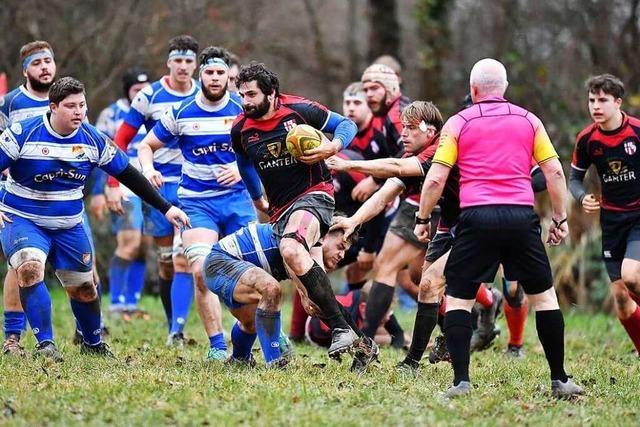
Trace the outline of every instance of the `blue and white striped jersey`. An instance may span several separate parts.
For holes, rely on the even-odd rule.
[[[11,123],[24,120],[33,117],[42,115],[49,110],[49,102],[48,98],[40,98],[28,91],[23,84],[5,95],[0,100],[0,131],[6,129]]]
[[[103,110],[99,115],[96,124],[96,128],[106,134],[109,138],[113,139],[119,127],[122,123],[125,117],[131,108],[128,100],[124,98],[120,98]],[[138,146],[146,134],[146,126],[140,126],[136,135],[127,147],[127,154],[132,165],[140,170],[140,167],[137,156]]]
[[[213,245],[213,249],[221,250],[234,257],[248,262],[264,270],[275,278],[276,280],[281,281],[289,278],[286,272],[283,261],[273,229],[271,224],[260,224],[252,222],[244,227],[232,234],[226,236]]]
[[[140,90],[132,102],[130,110],[124,118],[124,122],[136,129],[143,125],[150,131],[167,110],[195,94],[198,88],[197,82],[193,79],[190,93],[185,94],[177,92],[168,86],[168,76],[166,76]],[[154,153],[154,168],[162,174],[166,182],[178,182],[181,175],[181,167],[184,160],[180,149],[171,144],[167,145]]]
[[[83,188],[92,170],[97,166],[112,175],[117,175],[125,169],[128,163],[128,158],[123,152],[117,149],[110,139],[90,124],[83,122],[79,129],[66,136],[59,135],[52,129],[47,113],[40,116],[14,123],[0,135],[0,171],[9,168],[9,174],[4,188],[0,189],[0,210],[31,220],[40,227],[51,229],[69,229],[83,220]]]
[[[233,122],[242,109],[239,96],[228,92],[217,107],[211,107],[203,104],[200,91],[196,95],[184,101],[179,105],[167,111],[153,129],[156,136],[166,144],[170,144],[177,136],[177,145],[180,149],[185,160],[182,166],[182,175],[178,192],[179,198],[208,198],[246,189],[241,181],[230,187],[221,185],[216,181],[220,165],[235,165],[236,157],[232,147],[230,133]]]

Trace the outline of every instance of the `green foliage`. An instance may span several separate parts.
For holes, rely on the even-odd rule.
[[[186,332],[199,342],[181,352],[164,348],[165,327],[158,300],[144,298],[143,305],[150,310],[153,320],[128,323],[107,320],[112,332],[110,343],[119,360],[111,361],[82,356],[70,342],[73,325],[67,302],[60,290],[53,293],[56,331],[65,362],[60,365],[28,359],[18,360],[0,356],[0,424],[23,425],[338,425],[523,425],[637,425],[640,415],[637,402],[640,397],[640,374],[636,356],[631,353],[631,345],[619,323],[613,317],[572,314],[567,315],[567,368],[577,382],[586,387],[587,395],[574,402],[558,402],[549,397],[549,382],[545,359],[535,336],[535,322],[529,321],[526,332],[527,358],[521,361],[506,359],[502,352],[506,338],[499,338],[499,346],[472,357],[471,372],[475,390],[470,398],[447,402],[438,396],[450,383],[452,375],[448,364],[424,365],[417,378],[396,373],[392,366],[404,356],[398,350],[382,349],[382,362],[360,377],[349,372],[347,363],[338,364],[328,360],[324,351],[307,345],[296,346],[297,358],[286,371],[266,370],[256,349],[259,367],[247,370],[216,365],[206,366],[203,361],[207,341],[193,312]],[[405,328],[412,324],[412,314],[396,311]],[[233,324],[225,309],[224,325],[228,328]],[[29,351],[34,342],[31,334],[24,340]]]

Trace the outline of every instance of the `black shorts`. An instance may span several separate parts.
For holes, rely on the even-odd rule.
[[[539,220],[532,207],[512,205],[497,205],[466,208],[461,213],[455,233],[454,243],[445,268],[445,275],[447,283],[446,294],[454,297],[464,299],[474,299],[480,283],[493,281],[500,264],[503,264],[505,279],[512,281],[519,281],[527,294],[537,294],[545,291],[552,287],[552,276],[549,261],[542,241]]]
[[[600,220],[602,231],[602,259],[604,260],[607,271],[611,281],[615,281],[621,279],[621,268],[623,259],[629,259],[640,260],[640,211],[626,212],[619,212],[609,211],[602,209],[600,215]]]
[[[432,263],[434,262],[444,255],[452,248],[454,237],[452,233],[448,231],[437,231],[435,235],[431,240],[428,245],[427,251],[425,257],[425,261]]]
[[[273,230],[278,240],[282,237],[289,219],[294,212],[302,210],[309,212],[320,222],[320,238],[325,236],[332,223],[335,206],[334,199],[323,193],[310,193],[304,195],[299,198],[281,215],[277,221],[273,223]]]
[[[421,242],[414,233],[415,223],[415,213],[418,211],[419,207],[410,203],[403,199],[400,203],[398,210],[389,228],[389,232],[400,237],[404,240],[421,249],[426,250],[428,246],[428,243]]]

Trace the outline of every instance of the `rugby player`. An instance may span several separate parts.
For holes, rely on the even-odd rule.
[[[176,225],[188,225],[188,218],[181,210],[167,202],[129,162],[127,156],[113,146],[109,138],[92,126],[84,122],[87,108],[83,83],[70,77],[63,77],[50,87],[49,100],[50,112],[12,125],[0,135],[0,169],[10,168],[6,186],[0,190],[0,215],[3,231],[0,236],[4,253],[17,273],[21,303],[37,341],[35,353],[61,362],[62,358],[55,344],[51,319],[51,301],[44,279],[45,263],[48,257],[59,279],[69,296],[72,310],[82,332],[83,340],[80,352],[105,356],[114,356],[101,338],[101,323],[100,304],[92,272],[93,252],[89,234],[83,223],[82,189],[92,169],[98,167],[115,176],[139,196],[165,214],[167,220]]]
[[[257,336],[267,365],[284,366],[288,361],[284,350],[291,347],[281,329],[280,316],[281,290],[279,282],[290,278],[286,270],[280,251],[277,237],[273,231],[273,225],[251,223],[246,227],[220,240],[212,249],[205,261],[203,270],[208,287],[218,295],[238,321],[234,326],[232,333],[233,353],[230,360],[252,362],[251,348]],[[357,237],[357,233],[344,242],[342,230],[327,233],[321,240],[322,248],[322,262],[327,271],[333,270],[344,256],[345,252]],[[353,369],[366,367],[378,353],[376,344],[368,341],[366,345],[359,347]],[[303,298],[303,304],[310,313],[319,311],[307,298]]]
[[[352,330],[344,316],[341,306],[336,302],[329,279],[321,266],[321,251],[315,246],[328,230],[334,209],[333,188],[330,173],[323,161],[349,144],[358,130],[354,123],[321,105],[300,97],[280,94],[278,77],[262,64],[253,63],[242,67],[238,77],[238,85],[244,112],[238,116],[231,133],[234,148],[242,177],[257,208],[268,212],[279,242],[279,248],[290,276],[301,292],[305,293],[320,309],[332,330],[333,341],[328,353],[333,357],[350,349],[357,341],[357,331]],[[319,147],[307,151],[298,159],[291,156],[285,145],[285,138],[288,131],[303,122],[321,131],[333,133],[335,137],[330,141],[325,138]],[[268,197],[263,195],[262,184]]]
[[[147,130],[152,129],[167,109],[193,95],[197,92],[198,86],[192,76],[197,66],[197,53],[200,45],[192,36],[182,35],[169,40],[167,65],[169,72],[169,76],[164,76],[138,93],[132,103],[131,108],[125,117],[115,136],[115,142],[124,152],[143,124]],[[169,329],[171,328],[172,318],[171,304],[173,300],[191,301],[193,293],[193,283],[186,259],[180,252],[180,242],[177,241],[174,249],[174,228],[161,213],[144,205],[144,234],[153,236],[158,249],[158,286]],[[161,194],[173,204],[178,205],[177,190],[184,158],[179,148],[168,145],[154,153],[154,166],[163,176],[164,184],[160,189]],[[106,193],[109,210],[123,213],[121,202],[123,194],[116,179],[109,179]]]
[[[226,344],[222,330],[220,304],[217,297],[208,289],[201,274],[203,260],[219,237],[232,233],[256,219],[254,208],[243,184],[236,164],[230,137],[232,123],[242,110],[240,98],[228,91],[229,54],[225,48],[211,46],[204,49],[199,57],[199,73],[201,89],[195,96],[187,99],[166,112],[140,144],[139,155],[143,173],[157,189],[163,186],[163,174],[154,168],[153,154],[178,138],[175,146],[181,150],[185,160],[182,166],[182,176],[179,184],[178,195],[181,205],[191,220],[193,228],[182,232],[182,239],[186,256],[196,284],[196,305],[210,341],[208,360],[226,360]],[[192,298],[172,300],[173,319],[167,344],[183,346],[183,330]]]
[[[143,219],[141,199],[125,187],[122,187],[125,198],[122,203],[124,215],[112,215],[112,230],[116,237],[117,245],[109,266],[109,285],[111,298],[109,309],[109,314],[122,314],[126,317],[145,315],[137,307],[144,284],[146,248],[149,244],[148,239],[142,236]],[[143,69],[135,67],[126,71],[122,78],[123,96],[103,110],[98,117],[96,127],[110,138],[114,138],[118,128],[131,107],[131,103],[139,91],[149,85],[149,74]],[[101,176],[94,176],[94,184],[91,191],[90,209],[97,221],[101,221],[106,207],[106,199],[104,195],[104,185],[106,181],[106,173],[103,180]],[[140,170],[137,154],[139,144],[146,134],[146,130],[143,124],[126,151],[132,166]]]
[[[588,214],[600,213],[600,223],[602,230],[602,256],[609,277],[617,316],[635,346],[636,351],[640,352],[640,249],[640,173],[640,162],[637,151],[640,140],[640,120],[625,113],[621,109],[625,89],[621,80],[610,73],[591,77],[587,82],[589,112],[594,122],[581,131],[577,136],[569,182],[569,187],[573,196]],[[600,198],[586,190],[583,183],[584,176],[591,165],[595,167],[602,186],[602,194]]]
[[[487,58],[476,63],[470,72],[470,90],[474,106],[451,117],[443,128],[439,146],[424,182],[415,230],[417,236],[426,242],[429,233],[427,219],[441,196],[452,167],[457,164],[460,172],[460,205],[462,209],[453,246],[445,267],[447,305],[444,323],[444,332],[454,371],[454,382],[444,395],[450,398],[470,393],[469,350],[471,334],[471,312],[480,283],[492,280],[502,263],[507,280],[518,280],[536,312],[536,328],[550,368],[552,394],[562,399],[584,392],[567,375],[564,369],[564,323],[553,285],[550,265],[541,240],[539,220],[533,210],[534,200],[530,174],[532,157],[538,162],[545,177],[552,205],[552,217],[547,242],[554,245],[561,243],[568,233],[565,203],[566,185],[561,164],[542,123],[535,115],[507,101],[504,96],[507,86],[506,70],[500,62]]]
[[[28,43],[22,46],[20,50],[20,60],[22,64],[22,73],[26,82],[0,98],[0,132],[5,130],[11,123],[42,115],[49,110],[48,91],[54,80],[56,73],[56,66],[53,49],[48,42],[39,40]],[[24,355],[24,350],[20,342],[21,332],[26,329],[26,319],[20,302],[19,288],[15,271],[10,266],[4,279],[3,294],[4,329],[5,338],[2,349],[2,354],[9,354]]]

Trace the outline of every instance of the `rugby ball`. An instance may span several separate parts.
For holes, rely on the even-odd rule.
[[[318,147],[322,142],[322,133],[311,126],[304,124],[297,125],[288,132],[286,138],[286,146],[288,151],[293,157],[298,158],[304,155],[305,151]]]

